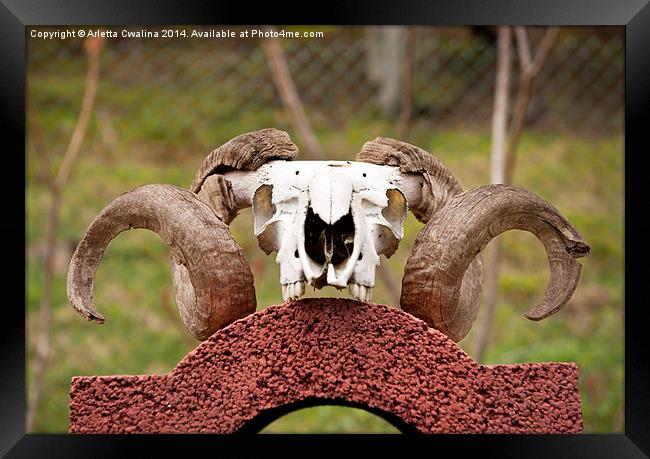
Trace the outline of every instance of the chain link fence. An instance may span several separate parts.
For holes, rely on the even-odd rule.
[[[194,129],[208,128],[215,123],[242,126],[249,117],[281,125],[280,105],[262,49],[256,39],[117,39],[109,39],[103,59],[102,84],[114,88],[118,98],[109,102],[117,115],[128,116],[131,104],[156,106],[151,100],[157,93],[174,95],[167,100],[165,108],[174,120],[192,120]],[[402,92],[405,27],[325,27],[323,39],[283,39],[283,45],[298,92],[315,127],[337,128],[357,117],[382,117],[389,122],[397,118]],[[579,134],[621,133],[623,126],[624,68],[624,37],[622,28],[562,27],[536,82],[527,117],[527,129],[541,129]],[[412,122],[427,122],[434,129],[465,127],[490,129],[496,59],[495,30],[485,27],[464,27],[450,28],[416,27],[412,76]],[[65,63],[82,75],[85,63],[81,39],[52,40],[29,40],[28,67],[31,81],[46,79],[53,69]],[[519,65],[513,48],[511,91],[514,99]],[[542,28],[529,28],[533,51],[543,32]],[[235,128],[232,135],[240,133],[242,128]]]

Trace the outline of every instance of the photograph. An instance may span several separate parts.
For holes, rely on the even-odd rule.
[[[237,318],[300,298],[349,298],[419,312],[421,299],[405,297],[417,237],[447,199],[430,183],[436,210],[427,216],[404,182],[398,197],[370,208],[368,199],[386,200],[387,189],[379,175],[356,184],[357,167],[315,169],[320,164],[366,167],[358,158],[380,137],[416,147],[442,165],[422,175],[449,174],[458,190],[480,190],[488,184],[501,184],[529,192],[553,207],[588,251],[576,255],[578,272],[563,305],[550,298],[557,313],[538,323],[522,316],[562,279],[551,279],[543,234],[506,219],[527,209],[485,210],[501,214],[479,225],[507,225],[487,240],[465,235],[483,256],[482,273],[466,281],[477,283],[477,303],[468,307],[475,320],[449,327],[447,333],[472,360],[483,365],[565,362],[577,365],[581,431],[590,433],[623,431],[623,179],[624,31],[623,27],[426,27],[422,26],[130,27],[32,27],[27,44],[27,108],[28,426],[30,433],[93,432],[76,423],[71,377],[167,374],[205,339]],[[216,176],[226,177],[240,204],[223,219],[249,265],[254,281],[253,300],[227,299],[248,287],[240,272],[206,278],[205,282],[224,282],[211,300],[233,310],[244,300],[256,307],[201,332],[177,288],[179,275],[169,265],[177,246],[187,258],[191,249],[170,239],[200,237],[198,228],[183,236],[176,227],[194,226],[195,215],[177,223],[162,214],[184,212],[171,195],[164,199],[170,208],[155,210],[155,226],[169,224],[168,236],[143,222],[127,224],[152,231],[114,229],[109,237],[90,232],[100,213],[118,214],[116,201],[130,195],[143,207],[156,205],[140,187],[169,185],[199,194]],[[271,422],[261,432],[316,433],[387,433],[400,431],[380,416],[360,408],[326,405],[298,409]],[[213,170],[258,170],[235,156],[248,148],[266,168],[255,177],[268,189],[240,186],[237,177]],[[392,239],[388,245],[362,242],[361,217],[370,236],[381,233]],[[373,223],[375,209],[395,211],[391,225]],[[279,153],[265,161],[255,141],[277,146]],[[301,187],[309,199],[303,216],[298,198],[287,190]],[[410,157],[394,157],[391,170],[404,168]],[[230,148],[235,158],[222,160],[216,153]],[[234,262],[232,253],[218,266],[221,272]],[[352,272],[348,269],[355,247],[360,254]],[[556,275],[570,277],[574,265],[565,266]],[[440,222],[431,231],[438,233],[452,223]],[[108,418],[105,425],[122,433],[120,426]],[[101,327],[82,319],[101,316]],[[296,353],[306,353],[310,345],[302,341]],[[207,250],[231,250],[212,242]],[[298,151],[284,156],[285,142]],[[373,186],[365,198],[357,189]],[[426,283],[420,272],[411,282]],[[205,275],[211,266],[196,266]],[[297,171],[283,174],[295,162]]]

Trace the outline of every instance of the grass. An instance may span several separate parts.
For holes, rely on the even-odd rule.
[[[362,409],[336,406],[320,406],[301,409],[290,413],[272,422],[263,429],[260,433],[318,433],[322,434],[331,433],[400,433],[398,429],[380,417]]]
[[[204,156],[213,148],[243,132],[275,125],[297,138],[277,109],[260,106],[237,110],[236,81],[204,86],[198,94],[190,88],[166,86],[152,76],[151,83],[123,81],[110,73],[100,83],[96,111],[69,186],[65,189],[58,242],[62,249],[54,281],[52,359],[44,378],[44,395],[37,414],[35,432],[66,432],[68,428],[68,394],[72,375],[145,374],[168,372],[196,343],[180,325],[172,296],[167,246],[152,232],[135,230],[121,234],[108,247],[96,276],[95,303],[108,320],[101,326],[84,321],[68,304],[64,287],[70,246],[74,247],[95,215],[118,194],[147,183],[168,183],[187,188]],[[582,261],[582,278],[573,297],[560,313],[540,322],[527,322],[522,313],[541,296],[549,275],[543,247],[530,233],[512,231],[502,235],[505,254],[497,309],[485,363],[572,361],[578,363],[586,433],[623,431],[623,138],[617,135],[588,138],[529,131],[523,135],[514,182],[550,201],[578,228],[593,249]],[[37,117],[28,124],[26,290],[28,379],[31,373],[41,291],[41,253],[50,194],[38,177],[57,166],[77,116],[82,91],[83,61],[61,59],[30,73],[28,104]],[[416,121],[410,141],[432,152],[453,171],[465,190],[488,183],[490,140],[487,130],[461,129],[433,131],[425,121]],[[329,406],[302,409],[277,420],[265,429],[269,432],[396,432],[393,426],[363,410]],[[330,158],[351,160],[364,142],[378,136],[397,137],[396,122],[360,114],[342,128],[315,121],[316,134]],[[260,251],[252,234],[250,211],[244,211],[232,224],[232,233],[242,246],[253,268],[259,308],[281,302],[278,266]],[[421,225],[409,215],[399,251],[385,262],[399,280],[409,251]],[[459,345],[472,356],[481,311],[473,329]],[[390,304],[390,297],[381,284],[376,287],[375,301]],[[348,296],[330,288],[309,296]],[[105,58],[117,62],[109,49]]]

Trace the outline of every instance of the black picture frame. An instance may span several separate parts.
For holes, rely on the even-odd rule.
[[[278,453],[322,455],[344,450],[358,454],[379,448],[388,454],[407,454],[415,448],[456,453],[460,450],[472,454],[491,457],[646,457],[650,452],[650,398],[648,394],[650,361],[645,342],[646,312],[645,286],[650,278],[649,245],[643,241],[650,228],[643,218],[647,205],[643,160],[649,150],[646,132],[650,126],[650,9],[647,0],[490,0],[461,0],[392,2],[384,1],[354,1],[313,3],[283,8],[273,3],[185,1],[64,0],[55,2],[28,0],[2,0],[0,7],[0,31],[2,98],[0,110],[6,148],[3,157],[26,167],[18,152],[25,151],[26,27],[40,25],[143,24],[338,24],[491,25],[503,24],[548,25],[625,25],[626,58],[625,70],[625,249],[625,295],[625,432],[617,434],[539,435],[344,436],[279,436],[151,435],[53,435],[25,434],[26,375],[25,348],[25,311],[21,307],[18,286],[27,282],[12,265],[21,257],[17,240],[25,239],[25,203],[11,196],[21,181],[26,190],[25,176],[17,173],[20,169],[6,166],[5,182],[4,218],[0,218],[0,231],[5,251],[3,328],[0,334],[0,362],[4,373],[0,382],[0,409],[3,421],[0,430],[0,452],[8,457],[112,457],[128,455],[153,455],[157,450],[173,454],[204,454],[208,451],[227,456]],[[16,292],[16,301],[6,292]]]

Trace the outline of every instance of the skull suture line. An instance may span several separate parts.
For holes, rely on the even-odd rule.
[[[549,203],[525,189],[493,184],[463,192],[456,178],[434,156],[411,144],[381,137],[364,144],[355,161],[293,161],[298,150],[285,132],[270,128],[238,136],[210,153],[200,166],[189,190],[169,185],[147,185],[121,195],[103,209],[91,223],[71,259],[68,275],[68,298],[75,309],[87,319],[102,323],[104,318],[95,308],[92,297],[95,273],[107,245],[118,233],[135,227],[155,231],[170,247],[174,296],[184,325],[197,339],[204,340],[222,327],[257,310],[252,273],[242,250],[230,234],[228,226],[242,208],[253,207],[254,231],[261,248],[268,254],[277,251],[284,300],[300,297],[308,284],[318,288],[328,285],[348,289],[357,300],[370,301],[380,254],[392,256],[403,234],[403,223],[408,209],[424,224],[406,261],[399,306],[459,342],[469,331],[479,309],[482,284],[482,249],[497,235],[512,228],[530,231],[544,244],[549,261],[550,279],[541,301],[524,314],[530,320],[540,320],[558,311],[568,301],[578,284],[581,266],[576,260],[590,251],[579,232]]]

